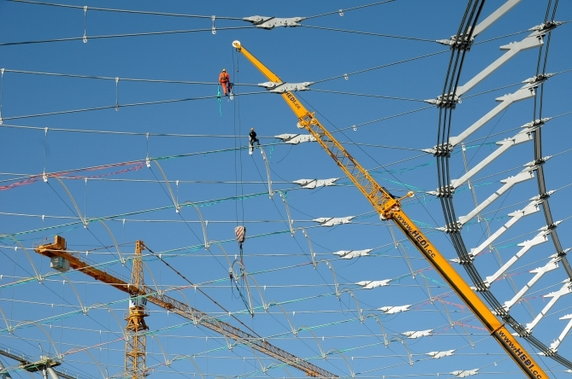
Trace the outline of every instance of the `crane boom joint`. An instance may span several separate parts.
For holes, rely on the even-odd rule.
[[[384,196],[382,196],[383,201],[380,205],[380,209],[379,212],[381,220],[386,220],[394,218],[395,212],[401,212],[401,201],[406,198],[415,196],[413,191],[409,191],[407,194],[401,197],[397,198],[387,192],[384,193]]]

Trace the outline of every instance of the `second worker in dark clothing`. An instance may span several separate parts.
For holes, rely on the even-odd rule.
[[[254,145],[255,143],[259,145],[260,147],[260,143],[258,137],[257,139],[257,134],[253,127],[252,129],[251,127],[249,134],[249,154],[252,154],[254,149]]]

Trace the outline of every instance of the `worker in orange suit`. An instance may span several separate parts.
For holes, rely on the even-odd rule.
[[[223,68],[219,75],[219,80],[218,78],[219,83],[222,87],[224,96],[228,96],[231,90],[232,85],[230,81],[230,77],[226,70],[226,69]]]

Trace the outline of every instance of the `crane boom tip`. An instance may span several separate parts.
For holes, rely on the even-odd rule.
[[[232,42],[232,46],[236,48],[236,49],[240,49],[241,47],[241,42],[237,40],[236,40]]]

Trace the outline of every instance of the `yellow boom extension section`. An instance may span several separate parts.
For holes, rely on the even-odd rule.
[[[285,91],[280,94],[297,117],[299,125],[308,131],[369,201],[383,220],[393,220],[406,236],[417,248],[441,275],[444,279],[484,325],[493,337],[504,349],[528,377],[538,379],[545,379],[549,377],[537,363],[534,359],[480,298],[401,208],[400,199],[393,196],[373,178],[365,168],[360,165],[320,122],[291,92]],[[269,80],[277,84],[283,84],[282,80],[247,50],[242,45],[240,41],[235,41],[231,44],[241,53]]]

